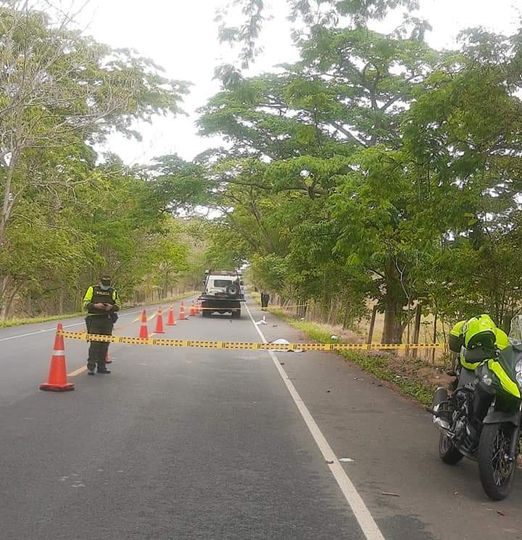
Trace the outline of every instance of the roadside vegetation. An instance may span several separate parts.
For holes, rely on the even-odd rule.
[[[152,61],[133,51],[112,49],[77,31],[68,16],[48,3],[13,1],[0,2],[0,238],[0,320],[40,320],[44,317],[79,312],[84,291],[103,273],[111,273],[124,302],[145,302],[194,288],[192,274],[198,271],[200,245],[191,228],[198,226],[194,221],[174,219],[166,201],[158,195],[144,167],[128,167],[115,155],[97,151],[110,133],[118,132],[129,137],[140,137],[133,127],[137,121],[150,121],[155,115],[179,114],[183,97],[187,92],[187,82],[166,79]]]
[[[228,147],[209,150],[190,163],[169,165],[166,156],[160,160],[161,174],[157,179],[177,202],[212,207],[222,216],[212,222],[209,256],[216,268],[250,262],[251,281],[281,304],[300,305],[302,318],[313,311],[313,319],[352,328],[362,319],[370,318],[373,306],[383,316],[382,343],[398,343],[407,339],[408,326],[417,313],[437,325],[443,320],[446,329],[456,321],[486,311],[505,330],[522,303],[522,274],[519,261],[522,244],[521,180],[522,160],[522,29],[510,36],[492,34],[478,27],[462,31],[457,49],[441,51],[430,48],[425,40],[430,24],[410,16],[394,31],[386,35],[372,29],[371,20],[384,14],[387,8],[416,2],[344,2],[335,0],[322,2],[291,3],[296,17],[295,40],[300,52],[300,61],[252,78],[231,67],[222,70],[223,88],[203,108],[199,123],[202,135],[222,135]],[[243,0],[251,28],[263,24],[264,2]],[[254,53],[246,36],[249,25],[224,33],[242,44],[246,64]]]
[[[78,312],[83,291],[101,272],[110,271],[124,300],[132,302],[152,301],[199,288],[204,268],[236,268],[248,262],[251,281],[281,304],[300,305],[300,317],[353,329],[375,311],[383,316],[381,342],[398,343],[409,339],[408,328],[417,313],[439,325],[487,311],[505,329],[522,304],[520,253],[522,246],[522,28],[509,37],[474,28],[463,31],[456,50],[435,51],[425,42],[430,23],[415,17],[416,0],[371,0],[363,2],[336,0],[288,1],[294,20],[293,34],[300,60],[252,77],[244,69],[256,59],[258,34],[269,21],[263,0],[239,0],[234,4],[245,19],[234,29],[225,23],[238,18],[221,14],[220,37],[239,46],[240,66],[216,66],[221,88],[200,111],[199,134],[223,138],[223,147],[210,148],[189,163],[175,154],[159,156],[151,163],[128,168],[117,156],[97,150],[111,132],[136,137],[135,123],[181,112],[189,83],[166,78],[153,62],[130,50],[113,50],[76,30],[69,19],[49,5],[14,0],[0,3],[0,265],[0,319],[33,317]],[[393,9],[406,9],[404,20],[394,31],[384,34],[372,24]]]
[[[0,320],[0,328],[6,328],[38,323],[47,322],[57,320],[61,320],[78,317],[85,316],[84,310],[72,313],[67,313],[27,318],[13,318],[2,320]],[[193,296],[200,293],[198,291],[186,291],[186,292],[163,298],[160,300],[165,303],[171,302]],[[156,304],[158,301],[151,301],[143,304],[139,304],[139,307],[145,307],[149,304]],[[135,304],[131,305],[127,305],[124,303],[122,308],[131,307],[137,307]]]

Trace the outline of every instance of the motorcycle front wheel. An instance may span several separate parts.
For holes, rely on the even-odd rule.
[[[510,424],[487,424],[483,426],[480,438],[478,455],[480,479],[484,490],[489,497],[493,500],[503,500],[509,493],[512,486],[516,464],[516,459],[511,460],[509,456],[512,435],[515,427]]]

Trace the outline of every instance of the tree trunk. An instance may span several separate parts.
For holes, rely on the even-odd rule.
[[[64,313],[64,290],[62,289],[61,288],[59,292],[58,307],[58,312],[60,315]]]
[[[437,343],[437,330],[438,314],[436,310],[434,314],[433,333],[433,343]],[[435,355],[436,351],[435,347],[432,351],[431,355],[432,363],[433,365],[435,362]]]
[[[335,321],[336,317],[336,303],[334,299],[330,299],[327,320],[327,324],[333,324],[337,321]]]
[[[4,294],[5,307],[4,312],[4,319],[8,319],[11,315],[12,307],[13,303],[20,288],[20,285],[15,285],[9,292]]]
[[[421,322],[422,308],[421,304],[419,302],[416,307],[413,341],[414,344],[418,344],[419,342]],[[413,358],[416,358],[418,354],[418,349],[413,349],[412,354]]]
[[[377,305],[374,305],[372,309],[372,314],[370,324],[367,341],[368,344],[371,344],[373,339],[373,335],[378,307]]]
[[[409,304],[410,299],[406,297],[405,290],[405,271],[399,272],[398,267],[394,259],[390,259],[385,266],[385,283],[386,291],[383,298],[384,308],[384,325],[381,343],[387,343],[391,344],[402,343],[402,335],[405,327],[403,307]]]
[[[393,344],[402,342],[402,336],[404,328],[404,324],[400,320],[404,303],[400,299],[395,298],[391,295],[387,295],[385,299],[384,324],[383,333],[381,343]]]
[[[13,151],[5,177],[4,184],[4,188],[2,206],[0,217],[0,250],[4,246],[6,238],[6,232],[7,224],[11,216],[11,212],[13,207],[15,198],[11,190],[14,173],[18,158],[18,152]]]
[[[9,276],[3,276],[1,280],[0,287],[0,319],[5,321],[6,317],[6,299],[9,283]]]

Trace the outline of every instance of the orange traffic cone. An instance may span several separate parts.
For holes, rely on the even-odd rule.
[[[196,314],[196,309],[193,301],[192,304],[190,308],[190,313],[189,311],[190,316],[195,316]]]
[[[173,308],[171,305],[168,312],[167,323],[165,323],[169,326],[173,326],[177,323],[175,321]]]
[[[39,388],[42,390],[51,391],[67,391],[74,390],[75,387],[73,383],[67,383],[67,378],[64,345],[63,335],[61,335],[63,328],[61,322],[57,326],[57,332],[55,338],[54,347],[49,370],[48,381],[49,382],[40,384]]]
[[[178,320],[186,320],[184,307],[183,300],[180,305],[179,316],[178,315]]]
[[[163,322],[162,311],[161,307],[158,308],[156,324],[155,333],[165,333],[164,331]]]
[[[147,318],[146,311],[145,308],[142,313],[141,319],[141,323],[139,335],[139,338],[142,338],[147,339],[148,337]]]

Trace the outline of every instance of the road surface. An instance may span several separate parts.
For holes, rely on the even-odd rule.
[[[77,386],[74,392],[57,393],[40,391],[37,386],[47,379],[56,326],[53,322],[0,329],[0,539],[240,539],[459,540],[522,539],[522,477],[517,478],[511,496],[500,504],[489,501],[481,489],[476,463],[465,460],[455,467],[445,466],[437,456],[438,434],[426,412],[335,354],[169,348],[113,344],[110,348],[112,375],[88,377],[84,368],[88,343],[72,340],[64,342],[69,380]],[[239,321],[226,316],[192,317],[165,329],[165,338],[249,341],[284,339],[303,342],[303,335],[267,313],[266,324],[257,324],[264,314],[251,303]],[[139,309],[122,312],[114,334],[138,337]],[[63,320],[65,330],[84,331],[82,318]],[[151,334],[155,326],[153,318],[148,325]]]

